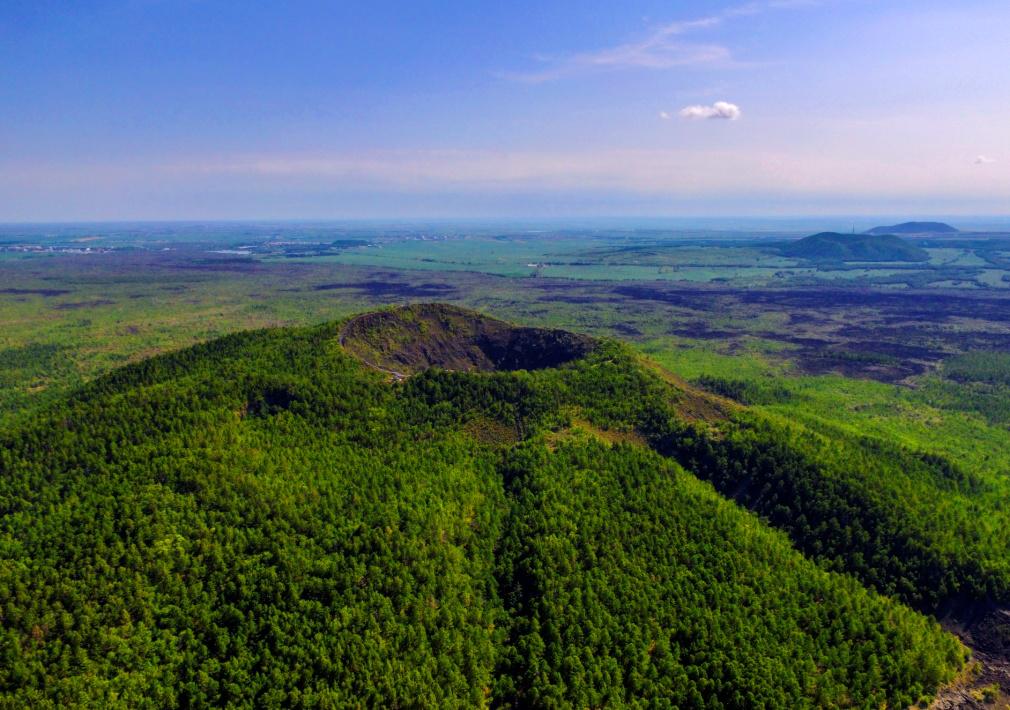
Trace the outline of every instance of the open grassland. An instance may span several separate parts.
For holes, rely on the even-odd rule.
[[[930,259],[922,263],[813,261],[781,255],[777,240],[716,239],[710,232],[701,239],[671,239],[633,232],[612,234],[539,233],[535,234],[427,236],[375,240],[325,254],[273,253],[264,258],[275,260],[321,261],[369,267],[431,271],[466,271],[509,277],[533,275],[594,281],[647,280],[693,283],[731,283],[737,286],[791,286],[837,282],[894,287],[1009,288],[1010,262],[1001,255],[1002,240],[923,241]]]

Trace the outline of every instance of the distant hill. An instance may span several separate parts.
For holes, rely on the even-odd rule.
[[[906,222],[900,224],[888,226],[877,226],[863,233],[870,235],[901,234],[949,234],[958,233],[959,230],[948,224],[940,222]]]
[[[922,249],[907,242],[892,234],[877,235],[861,234],[843,234],[831,232],[823,232],[790,243],[781,248],[782,255],[817,261],[872,261],[876,262],[897,261],[926,261],[929,255]]]

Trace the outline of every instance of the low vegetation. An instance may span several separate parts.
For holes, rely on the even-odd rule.
[[[974,351],[946,360],[943,365],[944,376],[961,383],[980,383],[984,384],[1010,386],[1010,352]]]

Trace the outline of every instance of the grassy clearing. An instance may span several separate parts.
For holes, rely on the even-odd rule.
[[[695,380],[704,375],[738,378],[751,378],[778,377],[786,374],[790,369],[789,365],[781,360],[774,360],[768,357],[769,353],[782,350],[781,344],[774,344],[755,339],[747,339],[742,347],[734,348],[734,352],[727,352],[726,347],[718,342],[677,338],[658,338],[647,341],[640,346],[643,351],[667,369],[688,380]]]

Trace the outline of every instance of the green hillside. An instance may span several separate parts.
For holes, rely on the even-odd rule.
[[[874,262],[925,261],[929,258],[926,251],[892,234],[844,234],[829,232],[824,232],[809,236],[781,247],[781,253],[786,256],[820,262],[836,262],[859,261]]]
[[[879,569],[882,587],[919,602],[900,585],[902,571],[871,555],[862,566],[838,548],[817,553],[806,529],[841,502],[858,529],[896,555],[895,541],[911,541],[904,558],[932,552],[934,531],[906,518],[878,519],[883,503],[864,515],[853,507],[885,482],[859,488],[859,477],[811,443],[782,440],[784,430],[713,419],[729,411],[657,376],[620,343],[598,341],[555,367],[463,373],[430,368],[399,382],[364,365],[341,346],[342,324],[314,328],[258,331],[236,335],[117,370],[0,435],[0,612],[0,704],[15,707],[345,707],[576,707],[632,704],[655,707],[904,707],[930,695],[962,666],[964,649],[932,620],[802,556],[787,538],[651,448],[672,455],[725,490],[745,466],[762,473],[774,493],[737,497],[769,515],[810,553],[869,580]],[[796,470],[797,487],[835,482],[790,526],[783,523],[793,490],[781,477]],[[927,501],[941,463],[926,461],[897,483]],[[908,462],[907,455],[848,442],[872,460]],[[974,495],[973,483],[948,474],[942,485]],[[459,310],[421,310],[426,320],[459,319]],[[707,413],[714,421],[687,424],[686,410]],[[537,332],[533,341],[590,343]],[[509,341],[530,336],[496,325]]]

